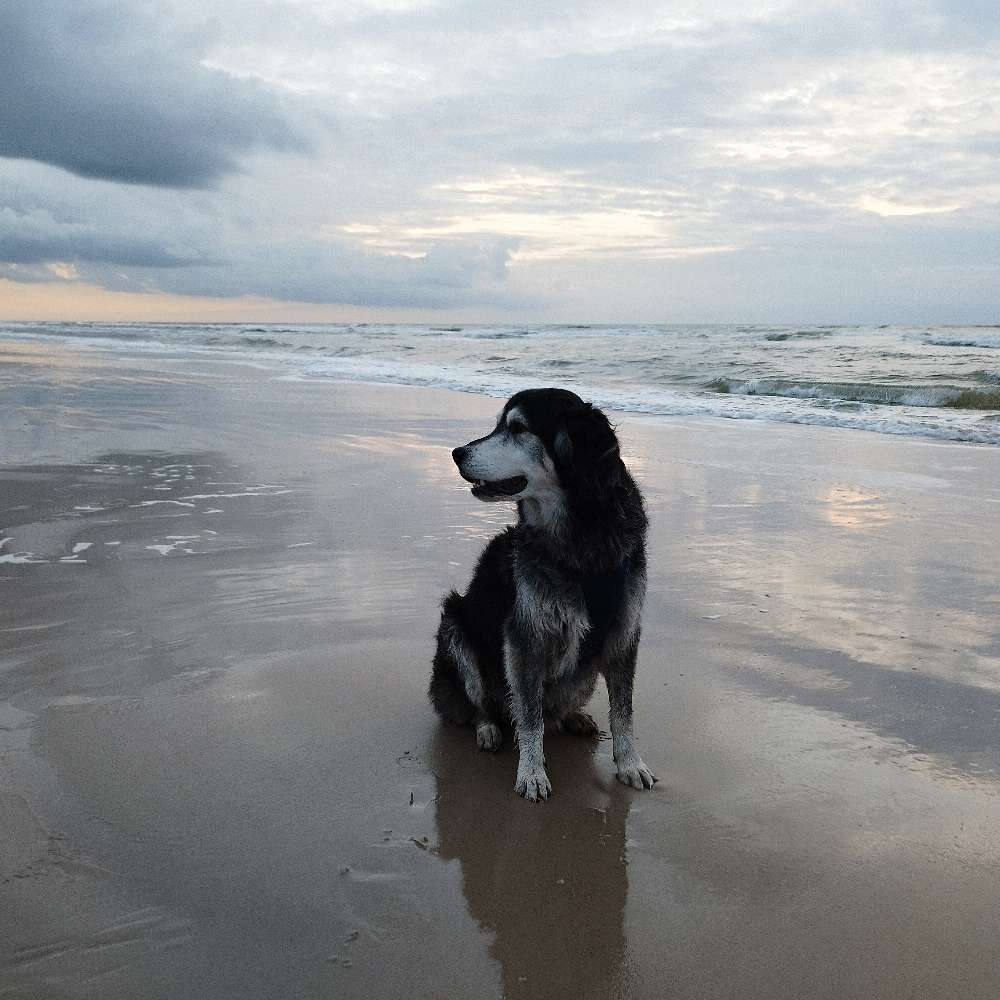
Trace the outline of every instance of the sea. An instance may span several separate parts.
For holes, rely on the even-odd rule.
[[[58,341],[92,350],[255,364],[283,379],[335,380],[437,387],[505,397],[522,388],[560,385],[610,410],[805,424],[1000,446],[1000,326],[610,325],[514,325],[59,323],[1,323],[0,339]]]

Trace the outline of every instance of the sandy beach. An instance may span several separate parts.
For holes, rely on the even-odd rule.
[[[636,688],[636,735],[660,784],[641,794],[616,783],[608,740],[546,739],[553,799],[533,806],[514,795],[515,751],[477,755],[472,733],[441,728],[425,699],[440,595],[466,583],[479,550],[512,510],[475,501],[455,474],[448,450],[488,430],[498,400],[439,390],[276,379],[265,368],[20,343],[0,343],[0,998],[23,1000],[549,997],[985,1000],[1000,993],[1000,531],[1000,449],[815,427],[615,414],[626,460],[648,498],[651,574]],[[591,709],[606,731],[607,702],[600,688]]]

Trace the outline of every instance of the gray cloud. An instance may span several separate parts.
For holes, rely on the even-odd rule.
[[[437,242],[412,255],[371,251],[345,236],[318,237],[307,231],[309,220],[289,222],[290,207],[280,199],[290,193],[282,172],[274,176],[275,198],[269,198],[260,179],[240,178],[247,194],[214,191],[194,192],[101,185],[101,198],[93,198],[94,181],[67,177],[58,170],[20,162],[0,163],[0,276],[19,281],[84,280],[115,291],[153,291],[218,298],[256,296],[311,303],[335,302],[363,306],[442,308],[489,304],[519,309],[530,301],[518,299],[508,286],[507,271],[516,242],[508,237],[479,236]],[[529,303],[539,305],[540,298],[534,294]]]
[[[257,82],[241,80],[199,64],[213,30],[210,22],[182,30],[150,5],[103,2],[99,0],[7,0],[0,9],[0,156],[30,159],[56,165],[79,175],[121,182],[185,188],[204,186],[239,167],[239,157],[255,148],[300,149],[304,140],[275,95]]]
[[[488,305],[517,309],[542,303],[537,295],[529,302],[514,294],[506,285],[511,240],[469,240],[431,246],[425,254],[415,258],[389,254],[359,254],[358,248],[345,241],[299,241],[241,249],[224,262],[172,269],[151,275],[123,273],[119,268],[83,267],[82,275],[114,290],[131,291],[155,290],[187,295],[222,297],[258,296],[308,303],[342,303],[368,307],[451,308]]]
[[[12,28],[0,37],[0,85],[16,99],[0,111],[0,155],[34,157],[86,176],[144,182],[141,186],[83,180],[29,161],[0,160],[0,253],[23,278],[66,274],[52,262],[73,262],[80,276],[109,288],[214,296],[258,295],[314,303],[481,310],[495,317],[530,309],[547,319],[844,319],[928,317],[995,320],[1000,206],[995,178],[1000,99],[1000,16],[987,0],[874,0],[716,3],[566,0],[531,6],[496,4],[493,0],[329,3],[325,0],[178,0],[162,5],[45,0],[4,14]],[[283,157],[303,131],[310,122],[311,156]]]
[[[57,223],[48,213],[40,211],[17,215],[8,208],[0,207],[0,261],[20,265],[50,262],[96,262],[143,268],[175,268],[205,262],[201,256],[169,245],[168,241],[90,225]]]

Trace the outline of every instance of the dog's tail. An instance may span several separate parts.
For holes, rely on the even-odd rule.
[[[477,711],[466,693],[459,666],[455,658],[456,645],[460,640],[462,626],[461,597],[454,589],[443,599],[441,620],[437,636],[437,646],[433,662],[431,679],[428,694],[433,707],[444,720],[459,725],[471,725]]]

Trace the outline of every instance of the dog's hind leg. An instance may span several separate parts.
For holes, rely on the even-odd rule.
[[[598,737],[600,730],[592,716],[582,710],[592,696],[598,676],[597,671],[592,668],[577,673],[569,678],[560,678],[558,684],[546,687],[546,716],[551,719],[555,730],[587,738]]]
[[[557,720],[557,726],[561,731],[588,738],[598,737],[600,731],[597,724],[590,714],[578,711],[570,711]]]
[[[472,723],[476,715],[476,710],[466,695],[453,665],[436,656],[434,662],[428,694],[434,709],[443,720],[457,725],[466,726]]]
[[[502,742],[502,734],[499,725],[486,713],[481,711],[476,714],[474,722],[476,732],[477,746],[481,751],[496,752],[500,749]]]
[[[433,664],[429,695],[435,709],[444,720],[457,724],[474,726],[478,749],[494,753],[501,748],[502,737],[495,705],[485,692],[478,663],[464,632],[461,616],[461,597],[453,591],[445,598]]]
[[[458,612],[461,600],[460,596],[453,591],[444,599],[441,620],[437,635],[437,646],[433,660],[431,679],[428,694],[434,708],[443,720],[459,725],[470,725],[477,716],[477,707],[469,695],[464,675],[468,672],[468,665],[460,662],[467,652]]]

